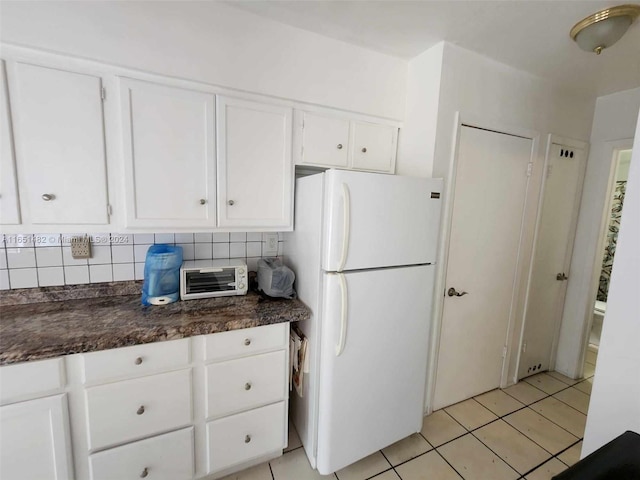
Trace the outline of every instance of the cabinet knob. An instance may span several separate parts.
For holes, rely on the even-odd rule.
[[[341,144],[337,144],[337,149],[341,150],[343,147],[343,145]]]
[[[245,346],[249,346],[251,344],[251,340],[247,338],[247,339],[244,340],[244,344]]]
[[[143,363],[143,361],[142,357],[138,357],[136,358],[134,363],[137,365],[139,365]]]
[[[360,150],[364,153],[368,152],[367,151],[367,148],[365,147],[364,147]]]
[[[250,443],[251,440],[251,436],[250,435],[246,435],[245,438],[245,443]]]
[[[141,473],[140,476],[140,478],[146,478],[148,476],[149,472],[148,468],[146,466]]]
[[[145,412],[145,408],[144,406],[140,406],[137,411],[137,415],[141,415]]]
[[[200,199],[199,202],[201,205],[205,205],[207,203],[206,199]]]
[[[235,202],[233,201],[235,200],[228,200],[228,205],[233,206]]]
[[[55,199],[55,195],[46,193],[41,196],[41,198],[45,201],[50,201],[54,199]]]
[[[252,387],[251,383],[249,382],[248,381],[245,385],[245,390],[247,390],[247,391],[251,389]]]

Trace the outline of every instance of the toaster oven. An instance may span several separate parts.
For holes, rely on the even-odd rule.
[[[224,296],[244,295],[247,293],[248,279],[246,262],[232,260],[199,260],[183,262],[180,272],[180,299],[185,300]]]

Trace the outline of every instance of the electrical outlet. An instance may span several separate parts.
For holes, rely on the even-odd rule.
[[[264,256],[277,256],[278,252],[278,233],[264,233],[264,241],[263,252],[262,252]]]
[[[71,254],[74,259],[86,259],[90,258],[91,254],[91,242],[89,237],[86,235],[82,237],[80,236],[72,237],[71,242]]]

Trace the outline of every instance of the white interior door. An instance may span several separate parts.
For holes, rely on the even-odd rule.
[[[551,144],[544,186],[544,194],[532,271],[518,374],[519,379],[549,369],[555,338],[561,321],[578,214],[585,166],[584,150],[563,145]]]
[[[453,210],[445,288],[469,293],[463,296],[445,296],[443,311],[434,404],[435,410],[500,386],[507,332],[512,310],[522,224],[528,180],[527,172],[532,153],[532,139],[525,138],[464,126],[460,130]]]
[[[325,173],[325,221],[322,267],[325,271],[334,271],[429,263],[435,263],[439,230],[441,203],[442,179],[429,179],[337,170],[330,170]]]
[[[214,95],[206,93],[122,78],[121,85],[123,124],[123,154],[125,161],[125,185],[127,209],[127,226],[140,227],[214,227],[216,196],[215,188],[214,133]]]
[[[320,375],[317,468],[321,474],[329,474],[419,430],[422,424],[432,297],[435,266],[404,267],[324,275],[324,299],[321,350],[322,363]],[[343,308],[346,315],[342,323]]]

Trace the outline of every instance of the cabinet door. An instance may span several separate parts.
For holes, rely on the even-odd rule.
[[[381,172],[394,173],[395,167],[397,135],[398,131],[397,128],[385,125],[378,125],[370,123],[366,123],[354,122],[353,127],[352,156],[352,167],[355,169],[367,170]]]
[[[67,404],[65,394],[39,399],[0,407],[0,478],[5,480],[44,479],[64,480],[72,478],[70,443]]]
[[[215,227],[214,103],[214,95],[206,93],[127,79],[122,79],[121,84],[123,123],[123,142],[125,165],[126,223],[128,227]]]
[[[218,185],[219,199],[218,206],[219,227],[291,227],[292,217],[293,169],[291,150],[292,134],[292,109],[223,97],[218,97],[217,106]]]
[[[348,162],[349,120],[328,117],[304,112],[303,116],[302,131],[302,146],[301,165],[315,165],[331,167],[340,167],[347,168]]]
[[[2,61],[0,67],[0,182],[0,223],[5,224],[19,224],[21,221],[19,208],[16,178],[13,136],[11,129],[11,120],[10,116],[7,89],[5,62]]]
[[[11,110],[16,138],[16,149],[23,204],[27,204],[30,222],[34,224],[108,224],[106,162],[101,77],[22,63],[15,63],[9,71],[10,81]]]

